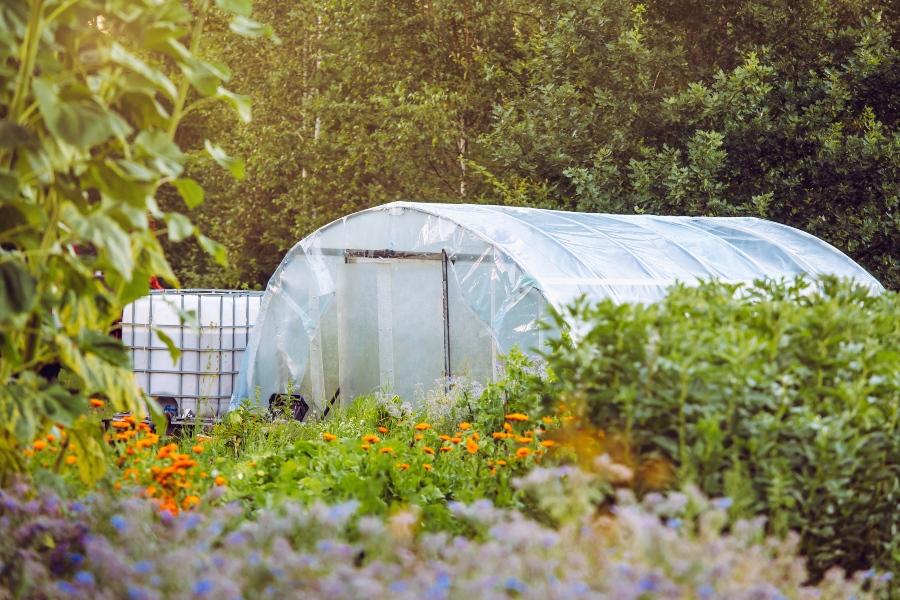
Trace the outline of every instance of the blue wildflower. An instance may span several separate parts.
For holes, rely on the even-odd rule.
[[[145,600],[150,597],[146,590],[140,587],[132,585],[127,586],[127,596],[129,600]]]
[[[643,577],[638,583],[638,587],[641,592],[654,592],[657,588],[657,583],[654,578],[648,577]]]
[[[143,574],[147,574],[153,571],[153,565],[150,561],[146,560],[142,560],[137,562],[134,566],[135,573]]]
[[[82,554],[78,553],[71,552],[66,555],[68,560],[73,566],[77,566],[83,563],[85,558]]]
[[[512,576],[506,579],[505,586],[507,590],[514,591],[519,593],[523,593],[526,588],[526,584],[517,578]]]
[[[213,590],[214,586],[212,582],[206,579],[202,579],[195,584],[193,591],[195,595],[203,595]]]
[[[882,574],[879,579],[883,582],[889,582],[893,579],[894,575],[893,572],[889,571]]]
[[[92,585],[95,583],[95,579],[92,573],[84,570],[79,570],[75,575],[75,580],[79,583],[85,585]]]
[[[437,576],[435,584],[439,587],[445,590],[450,588],[452,581],[450,574],[445,573],[441,573]]]
[[[678,518],[669,518],[666,522],[666,526],[672,529],[679,529],[683,523],[682,519]]]
[[[79,514],[87,510],[84,504],[78,501],[70,503],[69,509],[72,513]]]
[[[202,517],[195,513],[191,513],[188,517],[183,520],[184,528],[189,531],[195,528],[202,521]]]
[[[401,593],[405,592],[408,587],[408,583],[403,580],[399,580],[391,583],[389,588],[392,593]]]
[[[729,497],[716,498],[712,503],[715,507],[724,510],[728,510],[733,504],[733,500]]]
[[[697,587],[696,592],[697,597],[701,600],[707,600],[713,597],[714,591],[711,585],[707,584],[703,584]]]
[[[67,595],[73,595],[77,593],[76,588],[70,583],[66,581],[57,581],[57,587],[60,592]]]
[[[127,526],[127,522],[125,518],[121,515],[116,514],[110,518],[110,522],[115,529],[119,531],[124,530]]]

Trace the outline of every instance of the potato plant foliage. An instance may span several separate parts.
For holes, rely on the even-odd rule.
[[[677,288],[665,301],[652,305],[577,304],[568,310],[568,318],[584,324],[552,343],[547,357],[550,378],[533,380],[532,387],[548,404],[567,403],[598,426],[623,432],[637,454],[661,454],[677,463],[681,480],[697,483],[706,493],[733,498],[732,514],[743,516],[767,514],[774,532],[797,531],[802,535],[802,550],[817,574],[836,563],[851,569],[875,564],[896,571],[900,563],[900,365],[900,297],[891,291],[875,297],[858,287],[826,279],[819,291],[811,292],[804,283],[760,283],[751,287],[717,284]]]
[[[144,411],[140,391],[131,375],[129,358],[120,343],[108,334],[126,303],[146,293],[151,275],[176,282],[158,239],[163,234],[172,242],[192,237],[218,260],[224,261],[224,248],[204,235],[179,211],[162,212],[154,198],[164,185],[177,190],[189,208],[203,201],[202,187],[182,176],[184,155],[173,140],[181,119],[201,102],[219,99],[233,105],[249,120],[246,100],[224,87],[230,75],[226,66],[200,58],[200,39],[207,14],[215,10],[228,14],[236,32],[259,34],[249,25],[249,1],[217,0],[215,7],[205,0],[192,7],[195,15],[178,0],[11,0],[0,7],[0,261],[0,474],[22,468],[16,446],[30,441],[52,422],[71,428],[73,442],[94,459],[80,462],[84,478],[94,478],[104,465],[94,428],[81,418],[91,394],[102,394],[116,410]],[[207,140],[211,157],[235,173],[239,164]]]

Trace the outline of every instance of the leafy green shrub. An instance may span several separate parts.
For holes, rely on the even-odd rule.
[[[900,384],[900,296],[890,292],[875,297],[856,285],[825,279],[817,292],[801,281],[740,286],[717,283],[675,288],[665,300],[653,305],[575,304],[566,311],[565,318],[584,324],[553,342],[547,356],[549,377],[531,380],[531,390],[542,395],[547,404],[567,403],[594,425],[623,433],[638,454],[658,453],[676,462],[680,480],[697,483],[706,493],[733,498],[733,516],[767,515],[776,534],[795,529],[802,537],[802,550],[817,575],[836,563],[850,569],[878,566],[900,571]],[[564,326],[563,315],[556,315],[557,326]]]

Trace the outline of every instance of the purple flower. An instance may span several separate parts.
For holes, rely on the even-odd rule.
[[[679,518],[669,518],[666,522],[666,526],[672,529],[679,529],[682,525],[683,521]]]
[[[510,577],[505,581],[505,586],[507,590],[514,591],[519,593],[523,593],[526,588],[526,584],[517,578],[515,577]]]
[[[67,553],[66,557],[73,566],[77,566],[83,563],[85,557],[81,554],[72,552],[73,553]]]
[[[66,581],[57,581],[57,587],[60,592],[66,595],[73,595],[77,593],[76,588],[70,583]]]
[[[696,590],[697,597],[701,600],[708,600],[713,597],[714,591],[711,585],[707,584],[703,584],[698,586]]]
[[[146,560],[142,560],[135,563],[134,568],[135,572],[142,574],[147,574],[153,571],[153,565],[150,561]]]

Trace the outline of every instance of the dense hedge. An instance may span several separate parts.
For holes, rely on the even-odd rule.
[[[733,516],[767,514],[773,531],[797,530],[802,536],[802,551],[817,574],[836,563],[851,569],[879,566],[897,572],[900,567],[900,313],[900,296],[890,292],[874,297],[862,288],[828,279],[812,294],[804,283],[758,283],[751,287],[717,284],[676,288],[666,300],[654,305],[575,304],[564,317],[584,323],[553,343],[547,357],[549,376],[532,381],[533,389],[550,405],[562,403],[577,407],[596,426],[622,433],[638,456],[661,454],[677,464],[679,480],[696,482],[706,493],[733,498]]]

